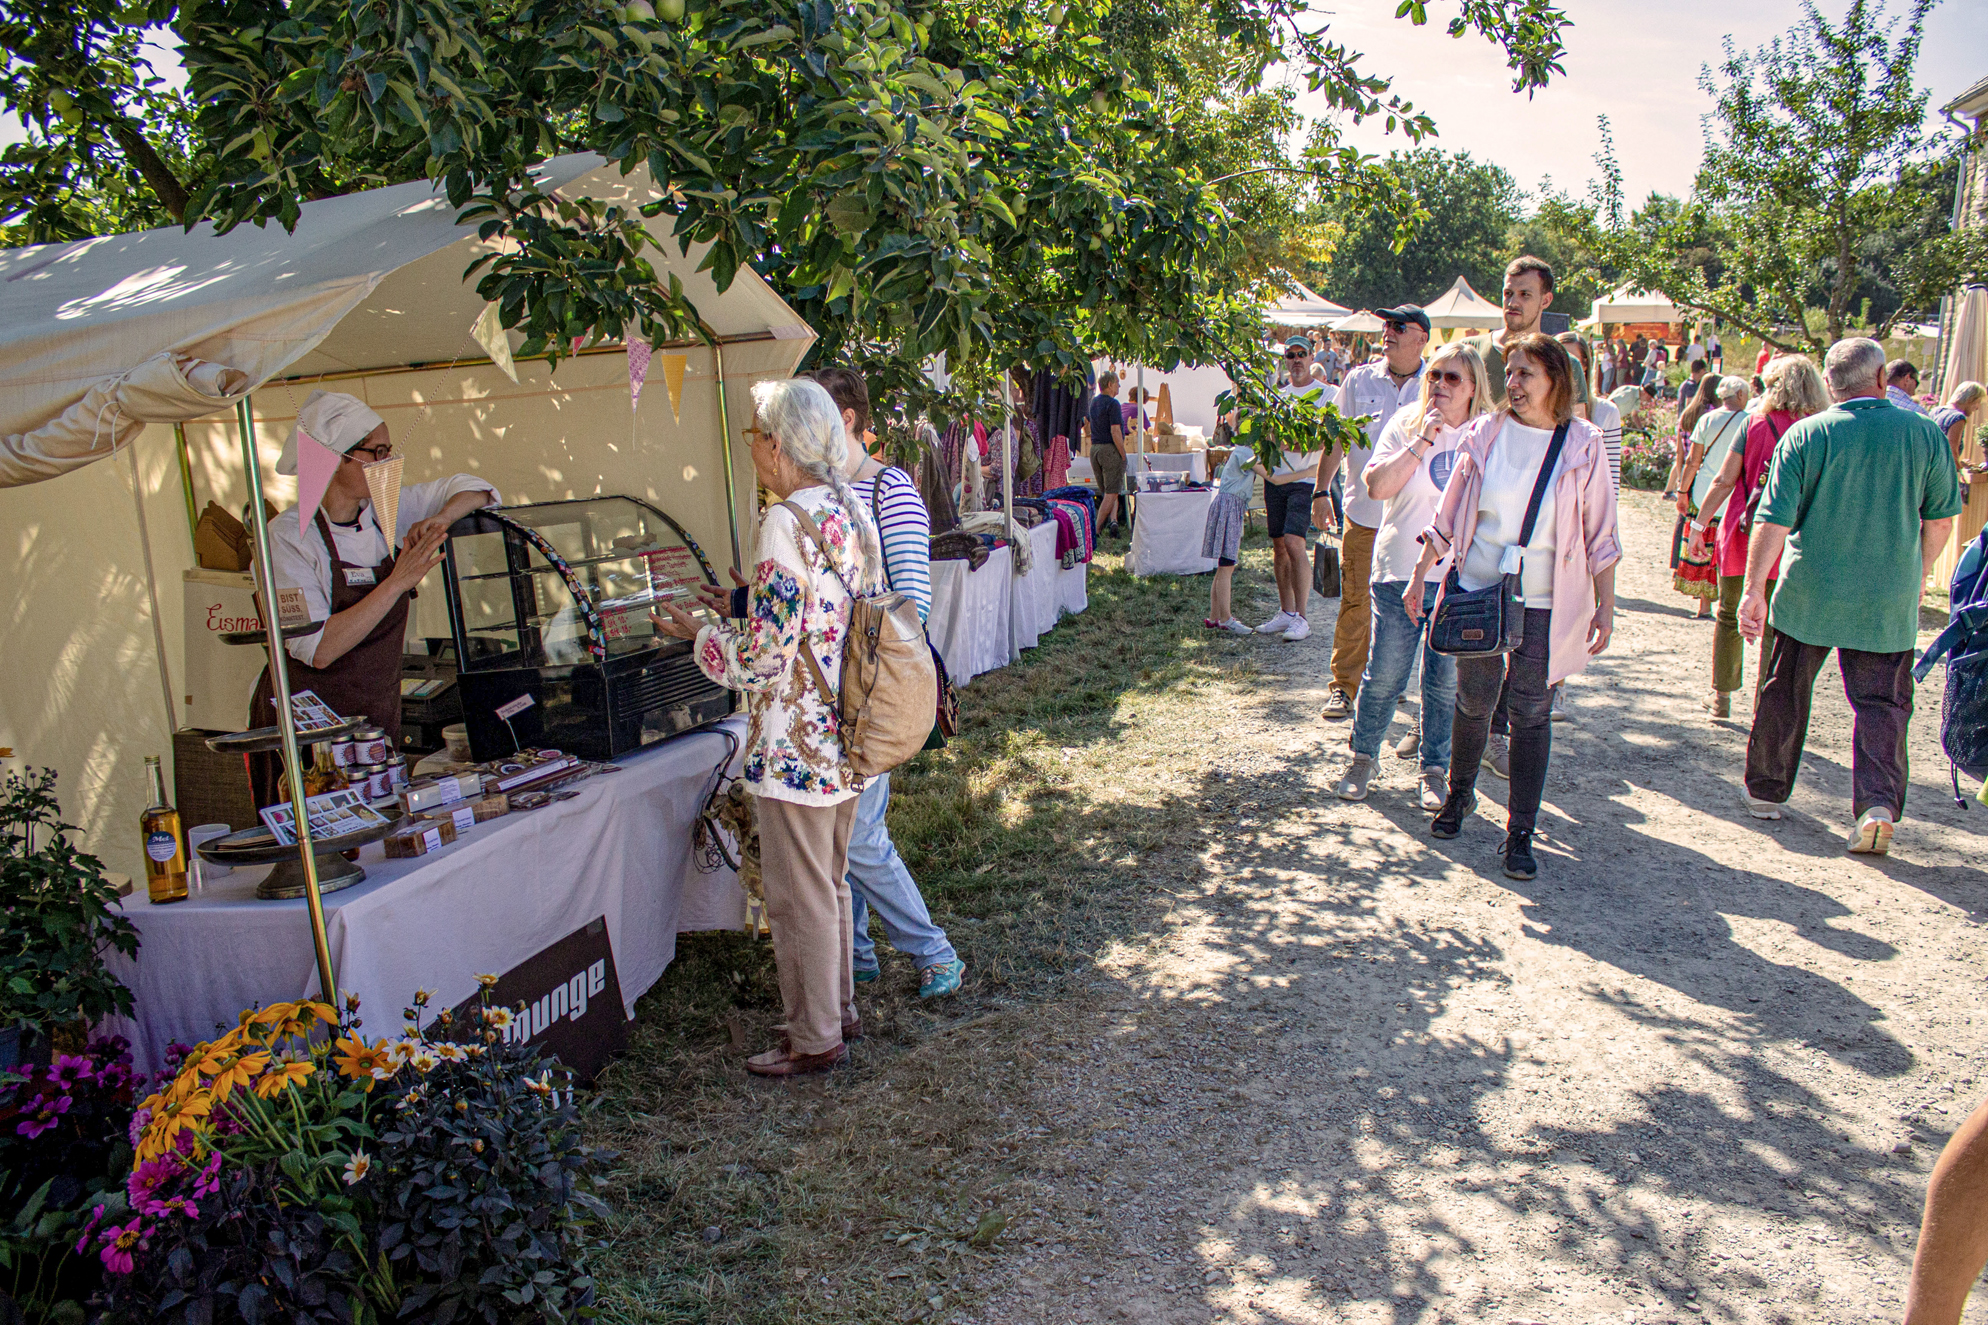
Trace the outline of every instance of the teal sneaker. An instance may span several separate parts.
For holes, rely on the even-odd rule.
[[[920,972],[919,998],[928,999],[950,995],[958,991],[962,984],[966,968],[962,961],[955,959],[923,968]]]
[[[873,983],[880,979],[880,968],[858,968],[853,969],[853,981],[857,984]]]

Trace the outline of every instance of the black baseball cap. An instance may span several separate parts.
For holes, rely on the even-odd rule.
[[[1426,333],[1432,330],[1430,321],[1427,315],[1421,308],[1413,306],[1403,306],[1389,309],[1373,310],[1373,315],[1384,323],[1414,324],[1420,326]]]

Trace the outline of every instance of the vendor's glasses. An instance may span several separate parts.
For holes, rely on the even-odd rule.
[[[347,454],[363,463],[376,463],[391,457],[393,448],[391,442],[375,446],[354,446]]]
[[[1462,386],[1466,380],[1463,375],[1455,371],[1431,369],[1426,374],[1426,378],[1431,384],[1444,383],[1454,386]]]

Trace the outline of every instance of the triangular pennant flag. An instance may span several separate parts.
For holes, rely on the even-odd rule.
[[[344,458],[342,454],[317,441],[299,427],[297,454],[299,527],[308,526],[321,503],[330,481]]]
[[[513,362],[508,336],[501,324],[498,305],[490,302],[473,327],[472,335],[489,356],[493,363],[515,383],[519,380]]]
[[[631,410],[636,409],[651,361],[652,348],[646,341],[631,340],[626,343],[629,385],[631,396]]]
[[[674,420],[680,424],[680,405],[687,362],[687,355],[666,353],[662,358],[666,386]]]
[[[402,484],[403,457],[396,455],[365,465],[364,472],[376,517],[391,549],[399,549],[397,518]]]

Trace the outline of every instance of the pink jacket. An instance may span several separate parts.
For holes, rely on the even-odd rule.
[[[1596,608],[1592,579],[1621,558],[1615,491],[1601,430],[1589,421],[1572,419],[1555,478],[1555,546],[1560,557],[1555,566],[1548,669],[1550,685],[1585,669],[1589,658],[1585,639]],[[1480,416],[1467,425],[1458,447],[1459,457],[1436,513],[1423,538],[1447,557],[1446,566],[1455,566],[1457,549],[1467,549],[1474,537],[1483,480],[1483,463],[1502,431],[1505,412]]]

